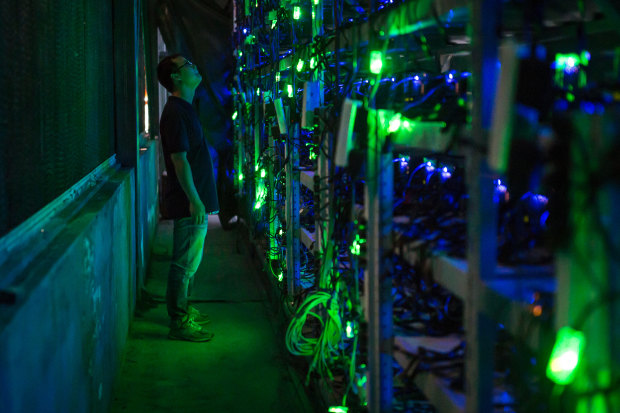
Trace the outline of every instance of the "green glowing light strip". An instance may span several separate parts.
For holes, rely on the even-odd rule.
[[[378,74],[380,74],[382,69],[383,63],[382,51],[371,51],[370,54],[370,69],[371,73]]]
[[[437,23],[433,15],[433,0],[423,0],[415,2],[411,2],[400,5],[378,17],[372,29],[367,22],[344,29],[340,34],[341,44],[346,43],[346,39],[357,38],[359,46],[367,45],[369,37],[375,37],[377,32],[380,38],[392,37],[409,34],[430,27],[435,27]],[[467,7],[454,8],[450,18],[447,17],[450,10],[438,10],[440,20],[455,24],[466,24],[469,20],[469,13]],[[281,59],[277,64],[280,71],[289,70],[294,63],[291,54]],[[276,66],[269,64],[252,70],[264,76],[276,70]],[[325,51],[328,54],[335,51],[335,41],[331,40]]]
[[[11,256],[11,252],[27,244],[32,257],[47,247],[52,239],[65,228],[65,221],[78,212],[95,193],[93,189],[106,182],[117,172],[116,166],[117,162],[116,155],[112,155],[74,185],[18,226],[14,228],[7,234],[0,238],[0,267]],[[6,273],[9,269],[3,268],[3,275],[0,279],[0,286],[10,285],[17,272]],[[54,220],[62,210],[68,216],[60,222]]]
[[[391,37],[409,34],[431,27],[435,27],[437,24],[436,20],[432,16],[432,7],[433,1],[427,0],[407,3],[387,14],[384,21],[379,20],[377,25],[380,36],[386,36]],[[453,24],[457,22],[467,23],[469,13],[467,7],[460,8],[454,9],[449,18],[446,17],[447,12],[439,11],[440,20],[445,21],[449,20]]]
[[[585,337],[583,333],[568,327],[563,327],[558,331],[556,340],[546,372],[548,378],[558,384],[562,385],[566,385],[571,383],[575,377],[576,372],[581,359],[582,354],[585,344]]]

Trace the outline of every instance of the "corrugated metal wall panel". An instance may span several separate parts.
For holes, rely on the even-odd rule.
[[[5,58],[5,64],[0,65],[0,75],[3,92],[0,97],[0,236],[15,227],[62,193],[114,153],[114,80],[111,3],[87,0],[81,2],[61,3],[44,0],[13,0],[0,2],[0,52]]]

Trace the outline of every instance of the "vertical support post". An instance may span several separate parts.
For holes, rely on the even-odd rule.
[[[318,199],[318,205],[315,205],[315,215],[316,219],[315,226],[315,233],[318,253],[322,256],[326,247],[328,240],[324,238],[328,235],[327,232],[329,226],[330,216],[330,211],[328,207],[331,201],[331,190],[332,186],[328,183],[327,178],[329,175],[329,159],[325,152],[329,153],[330,149],[329,145],[331,138],[327,135],[323,147],[319,147],[319,152],[317,160],[317,171],[314,179],[319,183],[314,188],[319,190],[315,198]]]
[[[300,184],[299,161],[299,149],[300,125],[296,123],[291,125],[289,134],[286,145],[286,157],[288,161],[286,165],[286,218],[287,242],[286,252],[287,276],[288,294],[292,297],[299,291],[300,285],[300,217],[299,213],[300,207]]]
[[[497,210],[494,193],[493,178],[490,173],[482,149],[486,147],[491,125],[492,109],[495,93],[498,61],[497,57],[498,41],[496,36],[498,0],[473,0],[470,11],[473,51],[473,90],[472,129],[474,143],[467,158],[467,182],[469,190],[468,226],[467,233],[468,284],[465,314],[465,327],[467,344],[465,369],[466,395],[466,413],[484,413],[492,411],[493,371],[493,360],[496,324],[482,312],[484,306],[482,290],[483,282],[488,280],[493,276],[496,265],[496,238],[497,234],[496,221]]]
[[[254,206],[258,200],[259,189],[259,175],[257,174],[260,155],[260,119],[259,98],[255,91],[256,83],[249,93],[252,98],[251,101],[253,105],[253,115],[251,127],[251,135],[253,138],[253,163],[251,167],[251,171],[253,179],[250,192],[250,207],[253,212]]]
[[[137,0],[113,0],[113,18],[114,24],[113,33],[114,55],[115,121],[115,152],[122,167],[133,168],[135,172],[135,182],[132,200],[133,214],[133,227],[131,232],[135,249],[130,256],[130,264],[133,288],[136,290],[134,296],[140,293],[139,287],[140,281],[135,278],[137,274],[142,274],[144,270],[139,253],[143,244],[138,234],[143,234],[142,221],[140,214],[140,209],[137,204],[141,188],[139,165],[139,130],[138,117],[139,113],[138,72],[138,5]],[[132,304],[132,311],[135,304],[135,300]]]
[[[239,198],[243,195],[244,183],[246,179],[243,173],[243,162],[244,156],[243,152],[244,144],[244,140],[245,136],[243,132],[243,128],[239,125],[236,129],[236,142],[237,146],[236,157],[236,169],[239,175],[235,178],[238,183],[238,189],[237,193]],[[245,116],[240,113],[239,123],[245,122]],[[241,113],[241,111],[238,112]]]
[[[148,100],[148,109],[149,123],[148,128],[150,137],[154,137],[159,135],[159,109],[161,102],[157,99],[159,90],[159,86],[156,74],[156,68],[158,61],[158,43],[155,2],[155,0],[143,0],[143,31],[145,50],[146,73]]]
[[[323,147],[318,146],[317,169],[315,178],[319,183],[318,187],[321,188],[316,195],[314,199],[318,199],[318,205],[315,205],[315,230],[316,250],[320,256],[323,258],[327,240],[325,239],[330,220],[330,211],[328,207],[331,201],[331,187],[326,179],[329,175],[329,158],[326,154],[330,154],[330,136],[327,136]],[[312,25],[313,33],[313,38],[324,35],[324,4],[323,0],[319,0],[317,4],[312,3],[313,17]],[[321,109],[324,103],[324,71],[319,68],[312,73],[312,81],[318,83],[319,94],[318,98]],[[318,140],[320,146],[320,136]]]
[[[269,192],[267,196],[267,199],[272,201],[267,203],[269,222],[269,250],[268,259],[271,260],[275,259],[277,249],[276,234],[278,223],[277,215],[275,206],[276,202],[276,193],[275,189],[276,185],[274,172],[274,168],[272,167],[267,168],[267,177],[269,184]],[[272,159],[275,159],[275,154],[276,152],[274,138],[272,133],[268,130],[269,136],[269,149]]]
[[[259,96],[253,90],[252,93],[255,97],[253,100],[254,104],[254,123],[253,127],[254,139],[254,169],[258,164],[260,153],[260,137],[261,139],[260,132],[261,128],[260,127],[260,113]]]
[[[126,1],[115,0],[113,8],[114,20],[114,63],[115,97],[115,133],[116,137],[115,148],[118,159],[122,166],[132,168],[138,165],[139,148],[138,143],[139,132],[138,117],[139,109],[138,77],[138,43],[137,0]]]
[[[367,283],[369,330],[368,344],[369,348],[368,357],[369,374],[368,409],[370,413],[387,413],[392,411],[393,379],[393,368],[392,349],[393,345],[392,300],[391,296],[392,286],[392,257],[393,185],[393,167],[391,146],[385,137],[383,128],[376,116],[377,111],[370,109],[368,120],[369,126],[367,168],[367,185],[369,218],[368,223],[368,254]]]

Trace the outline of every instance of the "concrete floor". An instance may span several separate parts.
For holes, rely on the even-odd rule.
[[[147,296],[139,305],[131,326],[122,369],[115,386],[110,412],[152,413],[163,412],[210,412],[305,413],[313,410],[296,371],[289,366],[290,357],[284,347],[284,333],[278,310],[270,301],[260,274],[256,270],[245,245],[237,231],[223,231],[216,216],[209,218],[209,226],[203,261],[196,275],[195,290],[191,298],[193,305],[210,316],[212,322],[207,326],[216,335],[210,343],[194,343],[167,339],[168,321],[164,300],[165,286],[172,246],[172,222],[164,221],[159,224],[146,285]]]

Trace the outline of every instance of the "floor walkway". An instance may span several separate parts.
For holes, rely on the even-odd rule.
[[[193,305],[210,316],[211,322],[208,326],[216,335],[209,343],[194,343],[167,339],[168,321],[164,300],[166,279],[171,252],[172,226],[170,221],[161,222],[158,230],[146,285],[148,296],[152,299],[141,302],[131,326],[122,369],[116,384],[110,412],[151,413],[165,412],[262,413],[311,413],[312,409],[297,375],[287,364],[288,355],[284,347],[282,325],[278,326],[277,309],[272,305],[251,259],[236,231],[223,231],[217,217],[210,217],[204,259],[196,275],[195,290],[192,300]]]

